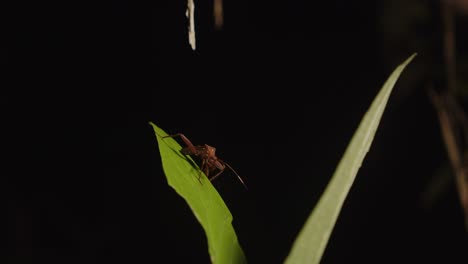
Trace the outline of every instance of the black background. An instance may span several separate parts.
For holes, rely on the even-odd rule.
[[[349,140],[373,98],[394,67],[418,49],[404,49],[392,64],[385,60],[379,23],[379,5],[372,1],[225,1],[225,24],[222,31],[214,30],[211,1],[196,1],[197,51],[192,51],[187,41],[186,1],[155,1],[148,3],[120,0],[103,2],[81,1],[4,3],[2,9],[3,39],[1,59],[6,68],[1,102],[4,162],[1,185],[6,214],[7,247],[1,263],[185,263],[208,263],[207,246],[203,231],[182,199],[165,183],[154,133],[147,122],[152,121],[169,133],[182,132],[195,143],[217,146],[218,156],[233,166],[245,180],[250,190],[245,191],[233,174],[227,173],[214,182],[234,216],[234,224],[240,243],[251,263],[281,263],[287,255],[294,239],[330,178]],[[406,94],[397,84],[371,149],[347,198],[324,255],[323,263],[363,262],[367,263],[422,262],[466,263],[466,234],[454,184],[429,208],[422,207],[421,196],[437,169],[447,161],[436,116],[421,84]],[[412,73],[411,64],[402,76],[401,83]],[[433,4],[436,24],[439,6]],[[424,53],[415,58],[423,60]]]

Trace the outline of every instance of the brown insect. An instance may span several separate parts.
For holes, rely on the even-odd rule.
[[[181,154],[195,156],[201,159],[201,169],[209,179],[211,182],[215,179],[222,173],[223,173],[226,167],[233,171],[243,185],[247,190],[247,188],[243,180],[231,166],[222,160],[217,157],[215,153],[217,149],[213,147],[206,144],[202,145],[193,145],[191,141],[182,133],[177,133],[177,134],[165,136],[162,138],[171,137],[180,137],[185,144],[187,146],[181,150]],[[216,171],[217,169],[218,171],[214,176],[210,176],[211,173]]]

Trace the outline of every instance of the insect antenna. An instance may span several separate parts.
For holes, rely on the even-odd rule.
[[[238,178],[240,182],[241,182],[246,190],[248,189],[246,185],[242,179],[238,174],[229,164],[224,162],[224,166],[225,164],[230,170],[234,172],[234,173]]]

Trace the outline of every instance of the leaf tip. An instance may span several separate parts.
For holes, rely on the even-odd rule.
[[[402,64],[406,65],[414,59],[418,54],[419,53],[415,52]]]

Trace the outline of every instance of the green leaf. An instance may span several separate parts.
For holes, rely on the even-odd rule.
[[[232,224],[232,215],[217,191],[206,176],[200,172],[199,168],[194,166],[194,161],[188,157],[181,154],[180,151],[183,148],[171,137],[161,138],[168,134],[153,123],[150,122],[155,132],[157,139],[161,156],[163,169],[167,179],[168,183],[179,195],[183,197],[204,229],[207,238],[209,254],[212,263],[230,263],[234,264],[241,263],[246,263],[246,258],[240,246]]]
[[[414,54],[395,69],[383,86],[379,93],[374,100],[361,122],[346,150],[322,196],[300,232],[294,243],[289,255],[285,261],[286,264],[319,263],[321,259],[345,199],[365,156],[369,149],[391,92],[395,84],[401,73],[407,65],[417,54]]]

